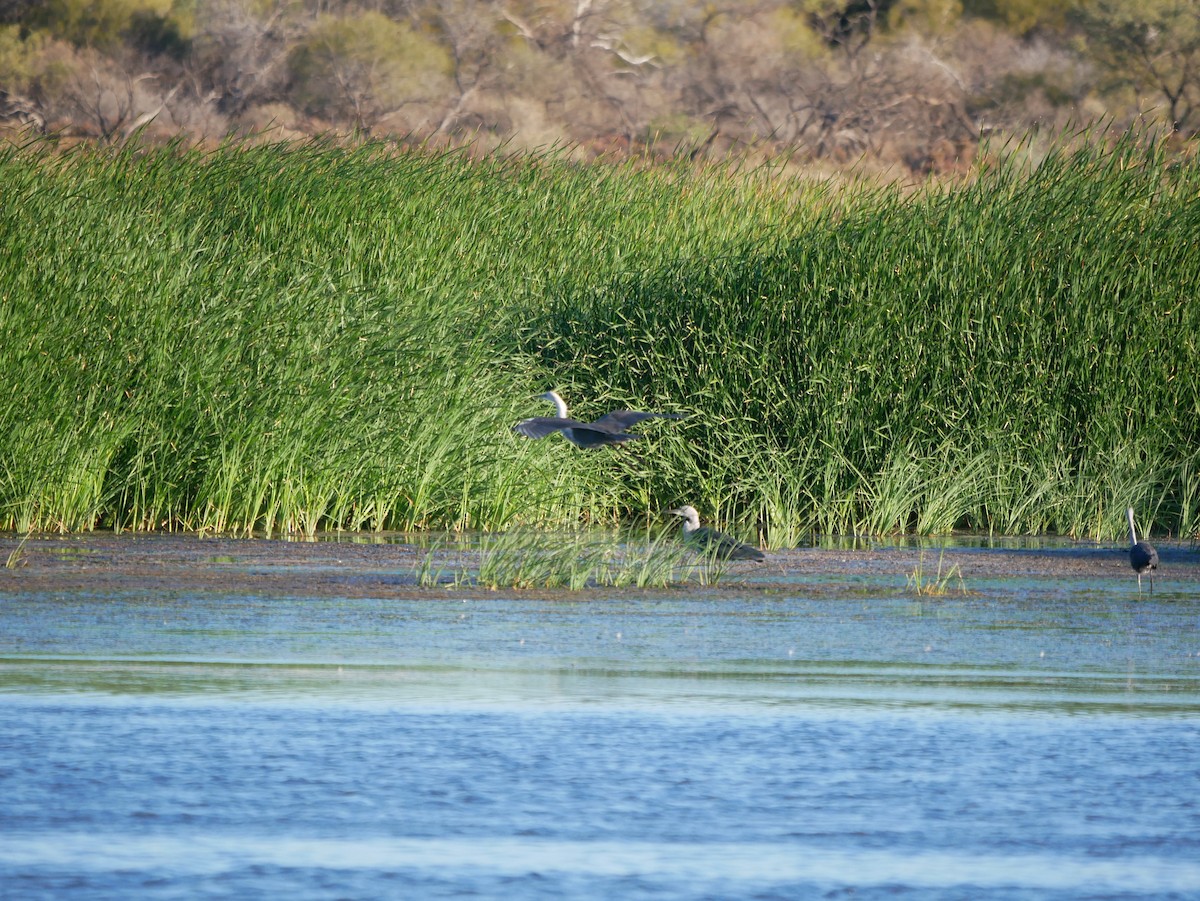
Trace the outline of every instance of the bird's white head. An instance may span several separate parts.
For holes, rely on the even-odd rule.
[[[550,390],[538,396],[541,399],[549,401],[555,405],[557,418],[567,418],[567,407],[565,402],[557,392]]]
[[[678,508],[673,509],[667,512],[684,518],[684,528],[685,532],[690,532],[699,528],[699,518],[698,513],[695,508],[689,505],[685,505]]]

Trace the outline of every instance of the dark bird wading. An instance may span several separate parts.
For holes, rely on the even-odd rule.
[[[1129,552],[1131,566],[1138,575],[1138,586],[1140,592],[1142,573],[1149,573],[1151,591],[1153,591],[1154,573],[1159,563],[1159,555],[1155,548],[1146,541],[1138,541],[1136,532],[1133,509],[1131,507],[1126,509],[1131,543]]]
[[[552,417],[536,417],[523,420],[513,427],[514,431],[528,438],[539,439],[560,431],[566,439],[576,446],[585,449],[624,443],[643,437],[626,431],[629,427],[648,419],[659,418],[681,419],[681,414],[620,410],[609,412],[593,422],[587,423],[568,418],[566,402],[554,391],[548,391],[538,396],[555,404],[557,416]]]
[[[740,541],[733,537],[709,527],[702,527],[699,522],[699,515],[693,506],[686,505],[667,512],[683,518],[683,536],[685,542],[701,553],[722,560],[749,560],[760,562],[765,561],[765,556],[758,548]]]

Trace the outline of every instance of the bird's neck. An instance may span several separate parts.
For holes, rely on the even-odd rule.
[[[556,410],[556,414],[558,418],[567,418],[568,413],[565,401],[555,393],[552,393],[550,399],[554,403]]]

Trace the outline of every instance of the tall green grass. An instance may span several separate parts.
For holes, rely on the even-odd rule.
[[[630,164],[578,166],[554,154],[486,157],[313,144],[273,147],[77,149],[61,154],[41,142],[0,150],[0,373],[0,527],[20,529],[156,528],[311,532],[321,529],[503,529],[656,519],[665,507],[692,502],[706,517],[787,545],[812,532],[937,532],[960,528],[1115,537],[1129,504],[1157,530],[1196,534],[1200,520],[1200,314],[1193,296],[1200,279],[1200,165],[1127,135],[1112,147],[1095,140],[1052,155],[1030,172],[1000,154],[969,183],[951,188],[821,187],[755,171]],[[556,386],[582,419],[625,405],[691,413],[686,420],[645,424],[646,440],[613,452],[579,453],[557,437],[532,443],[510,433],[517,418],[549,412],[533,395]]]
[[[562,290],[527,347],[556,369],[583,372],[620,395],[684,397],[704,411],[667,438],[653,494],[691,498],[695,505],[790,541],[798,532],[942,532],[961,527],[1003,533],[1046,532],[1111,538],[1122,534],[1122,505],[1133,505],[1161,529],[1194,534],[1197,528],[1197,465],[1200,455],[1200,167],[1127,135],[1110,148],[1093,143],[1054,154],[1031,172],[1002,157],[966,186],[907,194],[893,187],[869,188],[840,198],[800,221],[783,248],[746,247],[600,283],[582,280]]]
[[[602,274],[660,266],[685,247],[698,253],[768,229],[779,208],[743,220],[727,214],[752,192],[665,170],[581,168],[547,157],[469,159],[463,155],[396,154],[383,147],[231,147],[208,153],[174,147],[113,152],[81,147],[60,157],[43,143],[0,151],[0,234],[7,252],[0,264],[0,367],[8,387],[0,401],[0,526],[28,529],[167,528],[312,532],[320,528],[483,528],[617,519],[627,514],[625,457],[578,457],[559,440],[530,444],[509,431],[519,417],[547,412],[532,396],[554,383],[576,399],[592,386],[543,369],[516,341],[551,286],[582,270]]]

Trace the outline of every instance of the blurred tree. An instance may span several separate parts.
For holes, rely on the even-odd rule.
[[[31,83],[40,51],[48,39],[44,34],[34,34],[27,37],[22,36],[22,29],[16,25],[0,25],[0,85],[9,91],[23,93],[27,92]]]
[[[588,21],[603,14],[608,4],[602,0],[501,0],[496,7],[501,17],[507,24],[510,32],[535,45],[539,50],[559,56],[571,49],[585,45],[585,35],[594,28]]]
[[[896,0],[800,0],[799,6],[808,16],[813,29],[823,37],[829,45],[839,47],[848,55],[854,55],[867,45],[886,22],[888,14]]]
[[[178,62],[183,60],[190,50],[190,41],[185,37],[182,25],[173,15],[147,8],[134,11],[124,33],[125,38],[134,49],[150,57],[166,57]]]
[[[1065,26],[1066,19],[1075,0],[995,0],[999,15],[1010,31],[1020,36],[1026,36],[1036,31],[1052,31],[1061,32]]]
[[[405,4],[415,29],[427,31],[446,49],[450,65],[447,85],[452,93],[434,130],[435,135],[453,132],[463,124],[468,128],[489,128],[495,124],[486,114],[479,112],[481,98],[497,89],[502,79],[501,63],[504,53],[505,38],[501,26],[504,18],[495,3],[485,3],[478,0],[434,0],[421,4]]]
[[[1173,128],[1188,134],[1200,128],[1199,0],[0,0],[0,117],[54,120],[73,118],[87,131],[112,141],[168,108],[172,124],[212,136],[284,121],[293,133],[314,127],[297,114],[298,107],[322,119],[452,140],[517,141],[532,147],[563,142],[583,150],[703,154],[790,151],[843,162],[872,156],[927,169],[937,143],[955,157],[984,129],[1019,133],[1037,123],[1055,127],[1108,115],[1123,118],[1152,92]],[[1096,93],[1097,70],[1111,91]]]
[[[1108,75],[1110,87],[1128,86],[1134,89],[1156,91],[1166,102],[1166,120],[1172,130],[1185,135],[1194,134],[1199,126],[1197,110],[1200,100],[1200,4],[1195,0],[1078,0],[1073,17],[1084,33],[1093,59]]]
[[[728,16],[704,24],[711,65],[695,70],[706,79],[692,91],[706,90],[708,97],[724,97],[727,106],[714,108],[713,125],[725,131],[727,137],[747,143],[762,139],[779,144],[794,144],[803,141],[821,115],[818,96],[822,86],[819,75],[832,60],[833,52],[812,29],[808,15],[786,5],[760,6],[755,16]]]
[[[21,27],[16,25],[0,25],[0,118],[42,130],[46,129],[48,114],[46,99],[48,95],[53,95],[70,74],[70,68],[58,60],[70,55],[67,47],[55,48],[56,42],[44,33],[36,32],[23,35]]]
[[[47,33],[80,47],[90,47],[105,53],[119,50],[129,34],[137,17],[153,16],[167,21],[171,14],[171,0],[45,0],[29,6],[22,20],[32,27],[44,29]]]
[[[721,129],[747,117],[738,94],[738,85],[744,78],[739,57],[737,67],[731,70],[728,64],[740,55],[736,46],[721,44],[731,36],[721,28],[739,20],[750,26],[763,12],[764,2],[690,2],[686,0],[661,0],[656,3],[646,3],[641,11],[655,38],[652,47],[668,63],[664,85],[675,96],[667,118],[674,122],[672,130],[677,133],[681,149],[694,153],[715,139]],[[705,137],[701,139],[697,125],[707,124]]]
[[[289,56],[295,96],[312,113],[335,119],[350,118],[355,127],[369,133],[383,115],[394,112],[406,104],[443,97],[451,62],[441,44],[378,12],[367,12],[351,17],[322,16]]]
[[[1079,0],[962,0],[964,14],[969,17],[982,19],[999,23],[1018,36],[1023,37],[1036,30],[1060,31],[1064,28],[1065,20],[1071,9]]]
[[[888,15],[888,24],[890,29],[896,31],[910,29],[924,35],[944,35],[959,25],[963,12],[962,0],[899,0],[891,8]]]
[[[139,70],[134,59],[131,65],[126,65],[91,48],[78,49],[67,64],[69,73],[62,82],[55,104],[70,116],[72,122],[105,144],[126,138],[161,114],[178,89],[178,85],[163,93],[156,73]]]
[[[295,0],[200,0],[195,16],[196,24],[191,39],[191,50],[185,62],[193,102],[203,105],[213,103],[221,114],[238,117],[252,105],[280,99],[287,74],[287,56],[312,22],[312,16]]]
[[[0,24],[15,24],[24,21],[30,21],[30,14],[37,7],[41,6],[40,0],[0,0]]]

